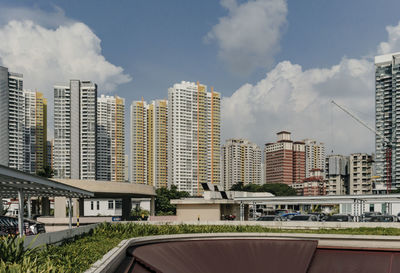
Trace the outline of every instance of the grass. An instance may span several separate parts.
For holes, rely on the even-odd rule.
[[[29,256],[29,261],[22,261],[21,264],[25,267],[19,271],[4,271],[5,266],[4,262],[0,263],[0,272],[27,272],[26,264],[32,264],[31,272],[83,272],[110,250],[119,244],[122,240],[130,238],[157,235],[197,233],[247,232],[254,232],[261,233],[265,232],[276,233],[303,233],[326,234],[375,235],[385,235],[400,236],[400,229],[394,228],[358,228],[340,229],[300,230],[269,228],[261,226],[207,225],[157,225],[130,223],[126,224],[116,223],[118,224],[102,223],[90,233],[77,237],[59,246],[48,246],[42,250],[33,252]],[[36,269],[40,265],[40,271]]]

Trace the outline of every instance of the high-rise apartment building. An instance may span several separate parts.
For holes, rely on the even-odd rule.
[[[168,178],[169,184],[175,184],[179,190],[188,192],[192,195],[202,194],[201,183],[209,182],[216,184],[220,184],[220,94],[216,92],[211,87],[211,92],[207,92],[207,87],[198,83],[188,82],[183,81],[172,86],[168,91],[168,102],[169,104],[168,113]]]
[[[96,180],[96,138],[97,132],[96,128],[97,118],[97,85],[89,81],[71,80],[69,85],[65,84],[55,85],[54,90],[54,175],[58,178],[83,179]]]
[[[372,164],[373,160],[372,156],[365,153],[356,153],[350,155],[349,160],[349,170],[350,174],[349,181],[349,195],[366,194],[372,194]]]
[[[306,161],[306,178],[311,177],[311,170],[319,169],[324,171],[325,167],[325,148],[323,143],[319,143],[314,140],[306,139],[302,141],[305,143]]]
[[[400,112],[397,110],[400,109],[400,83],[399,79],[400,71],[400,53],[394,53],[375,57],[375,85],[376,89],[375,98],[375,123],[377,134],[375,138],[376,166],[376,171],[378,178],[375,183],[386,183],[392,177],[392,188],[400,188],[400,150],[396,145],[392,145],[390,150],[384,138],[386,138],[389,142],[400,138]]]
[[[25,99],[25,116],[24,129],[25,127],[24,136],[24,166],[23,171],[34,174],[44,169],[47,163],[47,101],[40,92],[27,91],[23,91]]]
[[[1,138],[0,145],[0,165],[9,166],[9,132],[8,123],[9,111],[8,106],[9,108],[9,73],[7,68],[0,66],[0,140]]]
[[[46,160],[47,166],[48,168],[53,169],[53,154],[54,140],[49,140],[51,141],[47,141],[47,152],[46,157],[47,155],[47,162]]]
[[[168,151],[167,147],[168,143],[168,133],[167,129],[168,121],[168,102],[165,100],[157,100],[153,101],[149,104],[143,101],[133,101],[131,105],[131,182],[136,183],[147,184],[152,185],[158,188],[168,186],[167,157]]]
[[[262,184],[261,171],[261,150],[259,146],[244,139],[228,139],[221,149],[221,180],[223,187],[227,192],[234,184],[241,182],[245,184]]]
[[[25,99],[23,89],[23,75],[18,73],[9,72],[7,67],[0,67],[0,124],[1,128],[0,133],[1,138],[0,151],[0,164],[7,165],[10,167],[23,171],[24,169],[24,143],[25,125],[24,127],[25,119]]]
[[[266,143],[264,152],[265,156],[265,179],[266,183],[283,183],[288,185],[303,182],[305,177],[305,143],[300,141],[293,142],[291,139],[291,132],[282,131],[277,133],[278,139],[276,143]]]
[[[341,155],[329,155],[326,159],[325,175],[325,179],[327,187],[327,195],[344,195],[349,193],[348,187],[349,181],[349,157]]]
[[[114,181],[121,182],[125,181],[125,125],[124,121],[125,105],[124,98],[101,95],[97,101],[97,158],[96,162],[97,166],[97,180]]]
[[[47,134],[47,102],[42,93],[23,90],[23,74],[9,72],[7,67],[0,67],[0,164],[8,166],[16,169],[34,174],[43,169],[46,163],[46,145],[45,145]]]

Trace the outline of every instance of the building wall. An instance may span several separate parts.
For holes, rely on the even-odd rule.
[[[400,99],[399,94],[400,86],[397,82],[398,77],[400,74],[400,67],[399,63],[400,57],[400,53],[394,53],[375,57],[375,85],[376,89],[375,100],[375,121],[376,131],[380,134],[376,134],[375,140],[376,166],[376,170],[378,178],[377,183],[386,183],[390,175],[392,178],[393,188],[398,188],[400,179],[400,150],[394,145],[391,147],[392,155],[388,157],[388,163],[391,168],[386,168],[386,153],[387,151],[384,139],[379,135],[383,135],[386,139],[391,140],[394,136],[397,140],[400,134],[400,112],[396,110],[400,107]]]
[[[8,68],[0,66],[0,140],[1,138],[0,145],[0,164],[5,166],[9,166],[9,126],[8,128],[9,111],[8,107],[9,103],[9,97],[8,74]]]
[[[278,142],[265,144],[264,155],[265,153],[265,183],[283,183],[289,185],[298,182],[303,182],[305,175],[305,147],[303,142],[294,142],[290,140],[290,132],[280,132],[277,134],[278,138]]]
[[[314,140],[307,139],[305,140],[304,141],[305,145],[305,149],[306,155],[305,154],[306,162],[306,178],[311,176],[310,175],[310,171],[313,169],[319,169],[324,170],[325,168],[325,148],[324,143],[318,143],[318,142]]]
[[[85,199],[84,202],[84,216],[121,216],[122,214],[122,200],[120,199]]]
[[[43,170],[46,165],[47,155],[47,149],[46,145],[47,137],[47,101],[40,92],[27,91],[23,91],[25,100],[25,110],[24,133],[24,171],[33,174]]]
[[[244,139],[229,139],[221,148],[221,171],[222,173],[221,178],[222,184],[225,190],[229,190],[233,185],[242,182],[245,184],[253,183],[254,184],[261,184],[261,150],[256,144]]]
[[[200,221],[219,221],[221,216],[220,204],[177,204],[177,216],[179,221],[198,221],[198,218],[200,218]]]
[[[24,167],[24,136],[25,130],[24,126],[25,118],[25,103],[23,89],[23,75],[21,74],[8,72],[9,98],[9,102],[8,107],[9,115],[9,119],[8,123],[9,127],[9,167],[19,170],[23,171]]]
[[[132,166],[131,174],[131,182],[134,183],[144,184],[148,184],[146,171],[147,169],[147,141],[146,137],[147,127],[147,118],[146,103],[142,101],[133,101],[131,105],[131,168]]]
[[[97,147],[96,142],[97,132],[96,128],[97,118],[97,85],[89,81],[71,80],[69,85],[63,84],[54,86],[54,173],[56,178],[87,179],[92,180],[96,179],[96,163]]]
[[[81,81],[80,100],[80,178],[84,180],[92,180],[96,179],[96,143],[97,133],[96,129],[97,119],[97,85],[89,81]]]
[[[371,181],[372,175],[372,156],[365,153],[360,153],[356,154],[350,154],[349,167],[350,174],[349,183],[349,194],[372,194],[372,179]]]
[[[220,178],[220,94],[211,90],[213,92],[207,92],[207,86],[190,82],[180,82],[169,88],[168,95],[168,180],[168,185],[175,184],[179,190],[186,191],[193,195],[197,195],[202,193],[200,183],[210,182],[219,185]]]
[[[133,101],[131,107],[131,153],[132,167],[131,172],[132,178],[132,182],[152,185],[158,188],[168,186],[167,179],[167,157],[168,151],[167,147],[168,143],[167,125],[168,109],[168,102],[165,100],[155,100],[149,104],[143,101]]]
[[[327,195],[344,195],[349,193],[349,186],[348,188],[349,180],[349,157],[340,155],[330,155],[326,158],[325,179],[327,186]]]
[[[125,156],[124,152],[125,148],[124,113],[124,99],[117,97],[119,96],[114,97],[101,95],[97,101],[97,158],[96,162],[97,166],[97,170],[96,174],[98,180],[111,181],[116,181],[121,182],[125,181]]]

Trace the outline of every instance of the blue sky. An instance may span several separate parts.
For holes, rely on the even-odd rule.
[[[101,40],[101,51],[96,53],[105,58],[107,70],[100,79],[113,84],[107,86],[99,84],[99,93],[117,94],[126,99],[127,110],[132,100],[166,98],[168,87],[182,80],[199,81],[220,91],[224,97],[222,142],[226,137],[246,137],[260,144],[275,139],[274,133],[282,129],[292,130],[295,138],[316,138],[339,152],[373,151],[373,135],[368,135],[368,139],[360,142],[357,137],[366,135],[365,130],[338,113],[318,113],[326,108],[326,102],[333,97],[352,109],[370,124],[374,123],[373,88],[373,68],[372,57],[378,54],[380,42],[388,42],[387,26],[398,26],[400,1],[385,1],[384,5],[380,1],[366,0],[351,1],[293,0],[265,0],[249,1],[263,3],[266,13],[251,15],[252,9],[242,15],[240,23],[249,22],[250,28],[262,24],[259,35],[249,35],[231,28],[235,18],[245,7],[248,1],[223,0],[219,1],[191,1],[165,0],[153,1],[6,1],[0,0],[0,31],[0,37],[7,37],[6,27],[11,20],[21,21],[29,19],[46,29],[54,30],[61,26],[68,26],[76,22],[83,23],[85,27],[74,30],[80,40],[79,31]],[[13,69],[31,71],[21,63],[17,65],[13,60],[20,54],[22,58],[29,58],[30,53],[21,55],[26,49],[14,52],[10,48],[0,49],[0,63]],[[46,89],[45,94],[52,94],[51,87],[55,82],[68,81],[55,74],[48,78],[50,88],[34,80],[27,79],[25,87]],[[221,44],[234,35],[240,46],[225,50]],[[253,108],[254,101],[236,100],[249,95],[265,99],[265,103]],[[299,81],[316,80],[314,73],[318,73],[318,84],[296,86],[299,75],[303,75]],[[354,128],[353,141],[358,144],[347,146],[346,128]],[[365,70],[348,78],[345,72],[350,68],[366,66]],[[242,126],[232,129],[234,122],[238,120],[236,110],[243,108]],[[343,127],[336,124],[334,130],[326,124],[333,115]],[[212,32],[220,23],[221,18],[231,19],[217,31]],[[89,62],[82,75],[92,75]],[[363,91],[367,95],[364,102],[357,101]],[[321,116],[320,120],[307,121],[311,116]],[[89,42],[89,48],[96,47],[95,38]],[[19,28],[26,30],[28,26],[11,26],[10,29]],[[340,88],[336,95],[328,90]],[[280,101],[280,105],[267,104],[272,101]],[[355,84],[356,80],[365,81],[369,83]],[[301,117],[302,122],[294,121],[297,116]],[[397,43],[389,48],[397,49]],[[294,76],[288,79],[284,74]],[[273,24],[280,21],[279,27]],[[26,79],[31,75],[24,73]],[[247,53],[235,58],[243,52]]]

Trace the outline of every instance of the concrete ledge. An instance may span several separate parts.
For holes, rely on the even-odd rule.
[[[370,228],[374,228],[378,227],[383,228],[400,228],[400,222],[394,222],[390,223],[382,222],[323,222],[301,221],[264,221],[213,221],[173,221],[175,222],[167,221],[151,221],[151,224],[161,225],[165,224],[172,225],[186,224],[191,225],[231,225],[238,226],[236,225],[245,226],[261,226],[270,228],[285,229],[337,229],[358,228],[363,227]]]
[[[77,228],[69,229],[64,230],[55,232],[43,233],[36,236],[27,236],[25,239],[24,243],[24,247],[26,247],[34,240],[31,247],[39,247],[44,246],[50,244],[59,244],[66,240],[74,237],[75,236],[80,235],[86,233],[95,228],[98,224],[90,224],[92,225],[88,225]]]
[[[400,249],[400,236],[378,236],[327,234],[276,233],[217,233],[213,234],[209,233],[205,234],[200,233],[198,234],[187,234],[167,235],[151,236],[128,239],[123,241],[115,248],[103,256],[103,258],[95,263],[86,273],[98,273],[115,272],[119,265],[126,255],[126,251],[128,247],[156,243],[185,240],[224,239],[279,239],[302,240],[318,240],[318,247],[330,247],[366,249]]]

